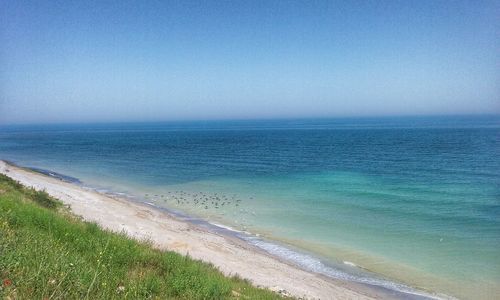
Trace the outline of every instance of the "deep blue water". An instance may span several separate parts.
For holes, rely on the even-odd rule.
[[[331,262],[350,262],[390,278],[423,288],[467,298],[487,298],[499,290],[494,286],[500,279],[500,118],[495,116],[468,117],[347,118],[343,119],[148,123],[120,124],[44,125],[5,126],[0,128],[0,158],[26,166],[46,169],[77,178],[88,185],[131,194],[141,199],[264,236],[311,252]],[[204,204],[194,201],[200,192],[213,197]]]

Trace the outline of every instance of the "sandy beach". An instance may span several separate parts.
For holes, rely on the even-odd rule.
[[[121,198],[106,195],[69,183],[0,161],[0,172],[27,186],[33,187],[38,190],[43,190],[70,206],[72,211],[86,220],[95,222],[103,227],[113,231],[124,231],[129,235],[140,240],[149,239],[159,248],[178,252],[213,264],[225,274],[230,275],[236,274],[251,281],[254,285],[265,287],[281,293],[307,299],[379,299],[383,296],[374,290],[355,285],[351,283],[337,281],[305,271],[274,258],[237,239],[221,235],[180,220],[165,212]]]

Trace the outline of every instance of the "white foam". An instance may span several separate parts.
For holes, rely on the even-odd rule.
[[[343,261],[344,264],[347,265],[355,267],[356,267],[358,266],[354,263],[349,261]]]
[[[243,232],[228,226],[217,223],[215,223],[211,222],[211,224],[217,227],[219,227],[227,230],[230,231],[238,233],[243,233]]]
[[[272,255],[282,258],[293,263],[306,270],[322,274],[332,278],[356,282],[385,288],[408,294],[434,299],[441,299],[440,297],[422,292],[416,290],[406,285],[379,278],[350,274],[344,271],[336,269],[325,264],[315,257],[301,253],[280,245],[272,243],[251,236],[249,237],[241,237],[253,245],[264,250]],[[357,267],[354,263],[345,260],[343,263],[350,266]]]

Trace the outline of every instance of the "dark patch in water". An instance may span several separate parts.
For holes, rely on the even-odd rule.
[[[81,184],[81,181],[77,178],[65,175],[55,172],[39,168],[32,167],[28,167],[28,169],[32,170],[32,171],[46,175],[60,180],[66,182],[70,183],[74,183]]]

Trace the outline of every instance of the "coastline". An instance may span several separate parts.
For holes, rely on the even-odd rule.
[[[456,299],[447,295],[436,294],[382,279],[375,283],[365,280],[370,277],[353,277],[348,273],[332,277],[330,268],[315,258],[292,250],[273,242],[260,239],[254,240],[250,233],[234,230],[224,225],[212,223],[132,198],[122,193],[117,194],[99,191],[85,185],[76,178],[47,170],[23,167],[8,161],[0,160],[0,172],[25,185],[40,190],[44,190],[70,207],[73,212],[85,220],[94,222],[107,229],[117,232],[123,231],[135,239],[151,241],[156,248],[173,251],[213,264],[228,276],[237,274],[241,277],[247,279],[255,286],[268,288],[281,294],[297,297],[301,299],[395,299]],[[317,271],[298,261],[292,260],[266,249],[270,245],[305,259],[315,264],[320,264],[328,269]]]
[[[158,248],[177,252],[207,262],[211,263],[227,275],[238,275],[251,281],[254,285],[268,288],[277,292],[307,299],[383,299],[387,299],[388,294],[346,282],[339,281],[305,271],[274,258],[245,243],[234,238],[212,232],[202,227],[180,220],[172,215],[156,209],[118,197],[113,197],[90,190],[85,189],[75,184],[70,183],[0,161],[0,172],[25,185],[39,190],[43,190],[70,206],[71,210],[85,220],[95,222],[104,228],[118,232],[123,231],[133,238],[140,240],[149,240]]]

